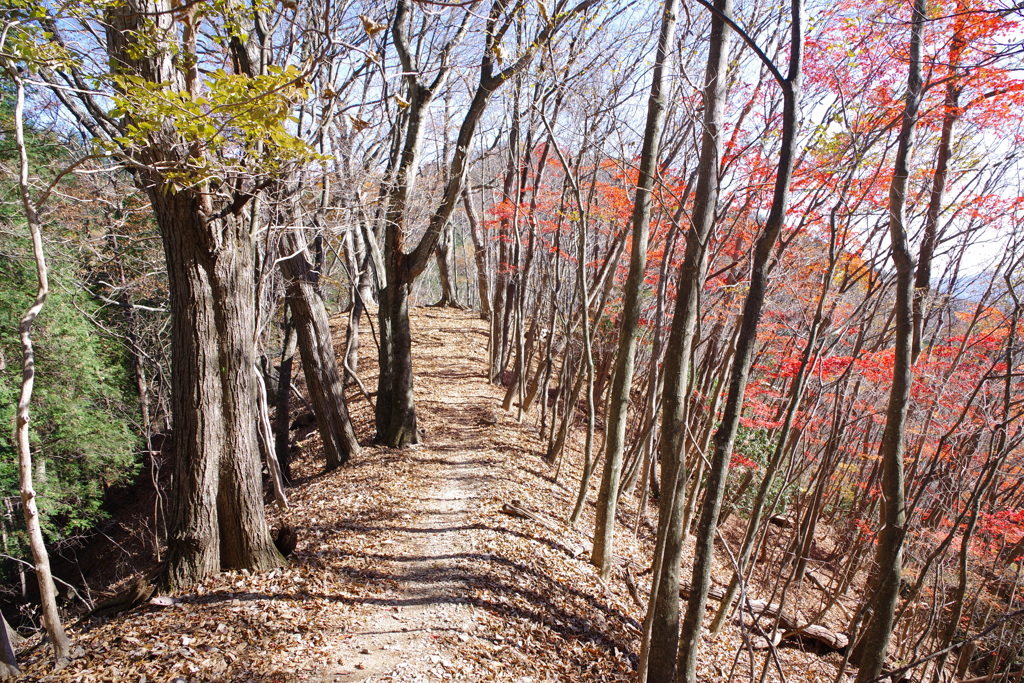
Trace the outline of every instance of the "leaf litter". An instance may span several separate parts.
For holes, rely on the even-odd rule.
[[[575,529],[565,522],[577,492],[579,464],[569,457],[559,473],[543,461],[544,446],[533,415],[520,422],[499,407],[504,390],[486,381],[487,326],[471,312],[412,308],[417,415],[425,443],[400,451],[366,445],[350,465],[324,474],[317,433],[305,439],[289,493],[291,508],[283,515],[270,504],[266,510],[276,525],[285,520],[298,529],[299,541],[289,566],[267,572],[223,571],[163,606],[147,606],[107,619],[85,619],[71,629],[74,660],[55,673],[46,645],[20,654],[26,680],[41,681],[516,681],[626,681],[635,678],[643,616],[620,575],[605,585],[589,562],[594,497]],[[617,559],[632,568],[641,600],[647,598],[654,522],[640,523],[637,538],[620,523],[616,539]],[[713,644],[706,642],[699,662],[702,680],[723,680],[734,665],[751,665],[736,655],[744,643],[734,623]],[[834,676],[835,663],[797,650],[778,650],[789,681],[812,681]],[[365,398],[355,389],[347,396],[360,443],[372,441],[374,415]],[[365,386],[376,384],[373,339],[364,321],[360,365]],[[636,512],[635,500],[626,496],[619,519],[631,526]],[[530,519],[502,514],[502,507],[510,502],[536,516]],[[345,321],[335,317],[336,340]],[[719,566],[716,581],[728,575]],[[766,680],[782,680],[772,670]]]

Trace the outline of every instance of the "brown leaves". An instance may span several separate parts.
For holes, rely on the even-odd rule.
[[[651,528],[641,524],[638,540],[620,528],[615,553],[633,568],[634,597],[620,576],[605,586],[588,561],[592,508],[575,529],[563,521],[574,497],[576,462],[566,461],[559,482],[540,457],[543,447],[529,418],[521,426],[500,409],[501,389],[487,384],[481,359],[487,358],[483,324],[469,313],[413,310],[416,400],[427,441],[422,447],[402,451],[368,448],[351,464],[324,475],[316,454],[319,434],[310,435],[304,455],[295,465],[288,524],[300,532],[290,566],[261,573],[225,572],[159,608],[145,604],[116,618],[85,620],[71,636],[81,656],[52,677],[44,648],[36,649],[27,662],[28,680],[305,680],[356,675],[360,680],[547,681],[632,681],[639,648],[642,608],[648,594]],[[734,625],[701,653],[704,679],[717,681],[727,673],[742,642]],[[364,401],[352,401],[353,419],[364,443],[369,441],[373,420]],[[811,680],[820,661],[807,654],[789,680]],[[361,368],[373,367],[373,343],[367,336]],[[635,502],[628,496],[622,511],[632,521]],[[787,649],[782,655],[789,662],[805,654]],[[495,417],[491,424],[480,423],[482,409]]]

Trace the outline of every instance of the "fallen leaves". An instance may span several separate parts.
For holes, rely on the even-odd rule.
[[[486,381],[484,324],[470,313],[413,309],[416,402],[427,437],[424,447],[399,451],[370,447],[346,467],[324,474],[318,461],[319,434],[308,436],[306,456],[295,464],[288,523],[298,531],[290,566],[260,573],[224,572],[183,593],[111,618],[84,620],[72,634],[78,656],[62,672],[51,674],[46,648],[37,648],[24,661],[28,680],[80,681],[361,680],[410,681],[631,681],[637,661],[643,613],[637,602],[647,599],[652,527],[641,523],[637,537],[620,528],[615,553],[634,570],[631,589],[621,578],[604,585],[589,562],[592,505],[576,529],[563,521],[576,495],[574,478],[578,465],[568,458],[559,481],[540,457],[544,447],[533,424],[520,424],[498,408],[503,392]],[[700,658],[706,680],[715,680],[733,667],[742,640],[733,625]],[[365,444],[372,433],[373,417],[364,401],[353,398],[350,404],[357,431]],[[787,650],[783,656],[806,676],[789,674],[788,681],[814,680],[811,655]],[[373,367],[373,344],[367,337],[361,369]],[[630,496],[621,513],[632,517],[636,509]]]

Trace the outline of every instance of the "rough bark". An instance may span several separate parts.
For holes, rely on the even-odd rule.
[[[255,408],[253,324],[253,247],[243,220],[225,219],[215,226],[203,221],[198,199],[190,191],[171,194],[155,189],[150,194],[163,239],[169,277],[172,320],[172,408],[174,419],[174,483],[165,582],[172,586],[188,586],[223,568],[263,569],[279,565],[280,557],[274,549],[263,512],[260,466],[255,434],[257,419]],[[215,235],[221,244],[210,244]]]
[[[219,198],[204,184],[177,190],[158,169],[187,167],[190,150],[169,121],[152,131],[145,147],[126,152],[137,169],[135,180],[149,197],[161,234],[168,271],[172,330],[172,407],[174,419],[174,483],[167,561],[162,582],[170,586],[187,587],[223,568],[267,569],[283,562],[273,545],[263,511],[259,455],[255,439],[254,334],[254,281],[253,244],[242,212],[248,197]],[[187,91],[195,73],[184,74],[174,63],[175,50],[168,40],[178,19],[169,0],[132,0],[108,12],[107,49],[115,70],[136,75],[167,90]],[[157,45],[139,57],[136,41],[154,41]]]
[[[305,236],[300,229],[287,229],[281,236],[280,252],[291,256],[281,261],[281,269],[285,278],[286,296],[295,329],[307,387],[322,440],[327,469],[333,469],[343,465],[360,450],[350,419],[341,375],[339,371],[326,309],[317,289],[315,271],[307,256]]]

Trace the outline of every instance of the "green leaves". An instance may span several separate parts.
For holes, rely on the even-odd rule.
[[[17,67],[33,73],[43,68],[58,68],[72,64],[74,60],[71,54],[62,46],[53,40],[53,35],[44,28],[43,24],[48,15],[42,5],[31,0],[5,0],[4,7],[0,11],[0,19],[3,23],[4,30],[0,33],[0,63],[4,67]]]
[[[55,286],[34,327],[36,374],[30,425],[36,471],[35,481],[45,534],[55,541],[92,526],[100,516],[105,488],[129,481],[139,466],[134,451],[138,437],[132,434],[130,416],[137,410],[130,392],[123,349],[97,335],[90,316],[96,314],[96,303],[76,295],[73,257],[47,246],[51,254],[51,279]],[[0,355],[7,361],[0,371],[0,423],[11,425],[20,390],[21,372],[18,321],[35,294],[25,283],[33,280],[28,240],[7,236],[0,238]],[[18,500],[17,456],[11,428],[0,431],[0,496]],[[14,526],[5,530],[16,536],[21,528],[20,514],[13,516]]]

